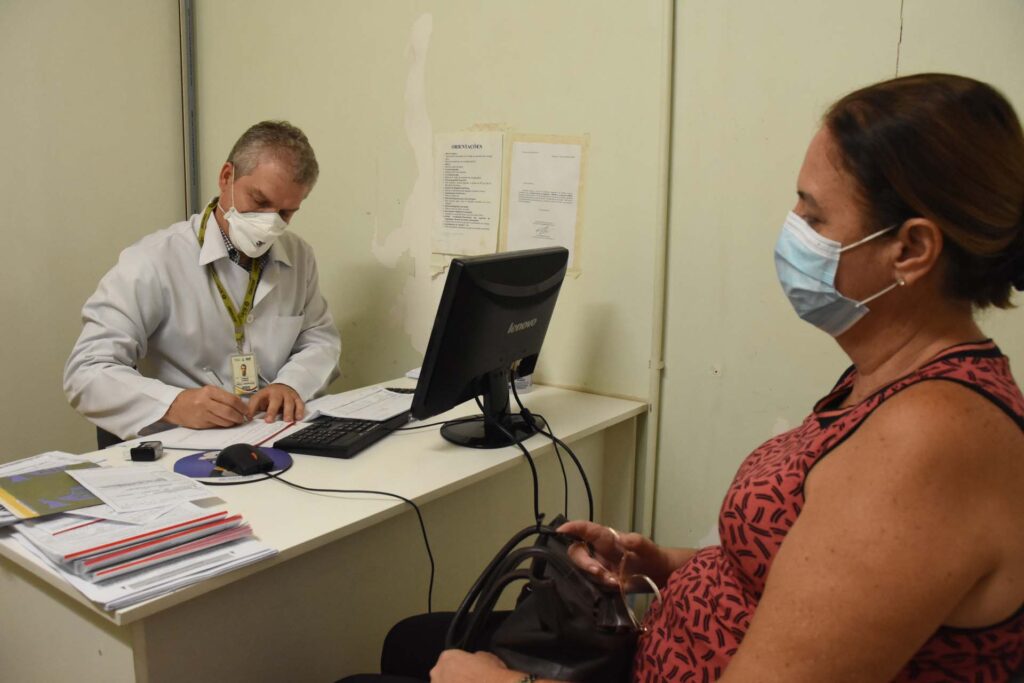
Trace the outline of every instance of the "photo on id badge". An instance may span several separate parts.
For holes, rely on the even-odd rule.
[[[234,392],[238,395],[245,395],[253,393],[258,390],[258,371],[254,354],[239,354],[231,356]]]

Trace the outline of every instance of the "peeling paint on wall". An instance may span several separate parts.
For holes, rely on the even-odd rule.
[[[437,297],[433,289],[441,285],[432,285],[430,271],[431,230],[434,209],[433,184],[433,131],[427,108],[426,87],[426,63],[433,26],[432,14],[422,14],[413,23],[406,52],[409,63],[404,99],[405,107],[404,128],[414,155],[417,175],[405,205],[401,226],[393,230],[382,240],[380,236],[380,225],[376,228],[371,249],[375,258],[385,266],[395,268],[405,253],[413,259],[413,268],[392,308],[391,318],[401,323],[403,331],[409,335],[411,344],[419,352],[425,352],[435,312]]]

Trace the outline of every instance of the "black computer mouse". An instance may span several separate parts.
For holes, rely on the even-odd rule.
[[[260,449],[249,444],[240,443],[231,445],[221,450],[215,461],[215,466],[242,476],[272,471],[274,465],[273,460]]]

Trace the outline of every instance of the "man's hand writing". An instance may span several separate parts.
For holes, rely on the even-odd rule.
[[[247,421],[247,407],[240,398],[218,387],[209,385],[199,388],[187,389],[179,393],[163,417],[163,421],[180,426],[196,429],[231,427]]]

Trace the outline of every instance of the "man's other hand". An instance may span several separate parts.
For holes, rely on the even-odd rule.
[[[169,423],[193,429],[218,428],[235,426],[248,420],[246,405],[239,397],[218,387],[209,385],[199,388],[183,390],[174,400],[162,420]]]
[[[246,413],[247,419],[252,419],[255,414],[261,411],[265,411],[265,421],[269,423],[275,421],[279,414],[284,421],[289,422],[301,420],[304,416],[304,403],[296,391],[285,384],[274,383],[266,386],[250,397]]]

